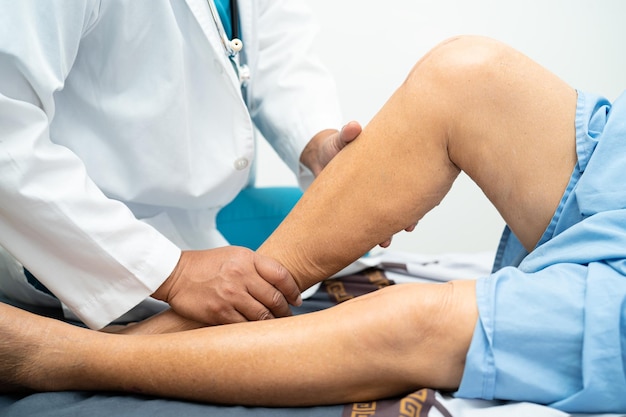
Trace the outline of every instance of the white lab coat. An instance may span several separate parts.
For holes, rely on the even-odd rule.
[[[340,127],[339,109],[332,81],[311,52],[314,34],[311,17],[305,4],[299,0],[240,0],[241,27],[251,78],[248,90],[249,111],[241,96],[238,80],[221,44],[205,0],[24,0],[0,2],[0,245],[6,249],[0,289],[19,298],[25,289],[14,290],[22,263],[88,326],[97,329],[116,319],[154,292],[175,267],[182,249],[215,247],[227,244],[215,228],[215,214],[247,184],[255,152],[254,124],[296,173],[299,156],[307,141],[321,129]]]

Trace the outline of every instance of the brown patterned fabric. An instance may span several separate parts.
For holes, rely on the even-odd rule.
[[[346,404],[343,410],[342,417],[428,417],[430,412],[434,409],[438,411],[438,415],[445,417],[453,417],[447,409],[437,400],[435,391],[430,389],[422,389],[404,397],[363,403]]]
[[[386,277],[383,270],[376,268],[368,268],[358,273],[324,281],[321,290],[327,293],[330,300],[338,304],[350,299],[379,289],[394,284],[394,282]]]

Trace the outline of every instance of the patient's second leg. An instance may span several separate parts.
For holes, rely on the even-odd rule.
[[[0,363],[0,382],[36,390],[98,390],[132,392],[216,403],[274,406],[293,406],[365,401],[402,393],[424,387],[453,389],[458,386],[477,314],[472,282],[459,282],[450,284],[406,284],[388,287],[320,312],[272,320],[203,328],[179,333],[151,335],[120,335],[97,332],[41,317],[0,304],[0,357],[16,352],[9,362]],[[24,325],[12,326],[16,321]]]

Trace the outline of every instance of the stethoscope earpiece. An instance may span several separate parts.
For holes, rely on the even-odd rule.
[[[243,48],[243,44],[241,40],[237,38],[232,38],[234,39],[230,40],[230,45],[232,49],[235,53],[239,52]]]

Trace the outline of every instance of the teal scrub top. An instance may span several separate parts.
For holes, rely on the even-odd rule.
[[[222,24],[227,35],[231,39],[233,35],[232,30],[231,20],[232,12],[230,8],[229,0],[215,0],[215,4],[219,14]]]

